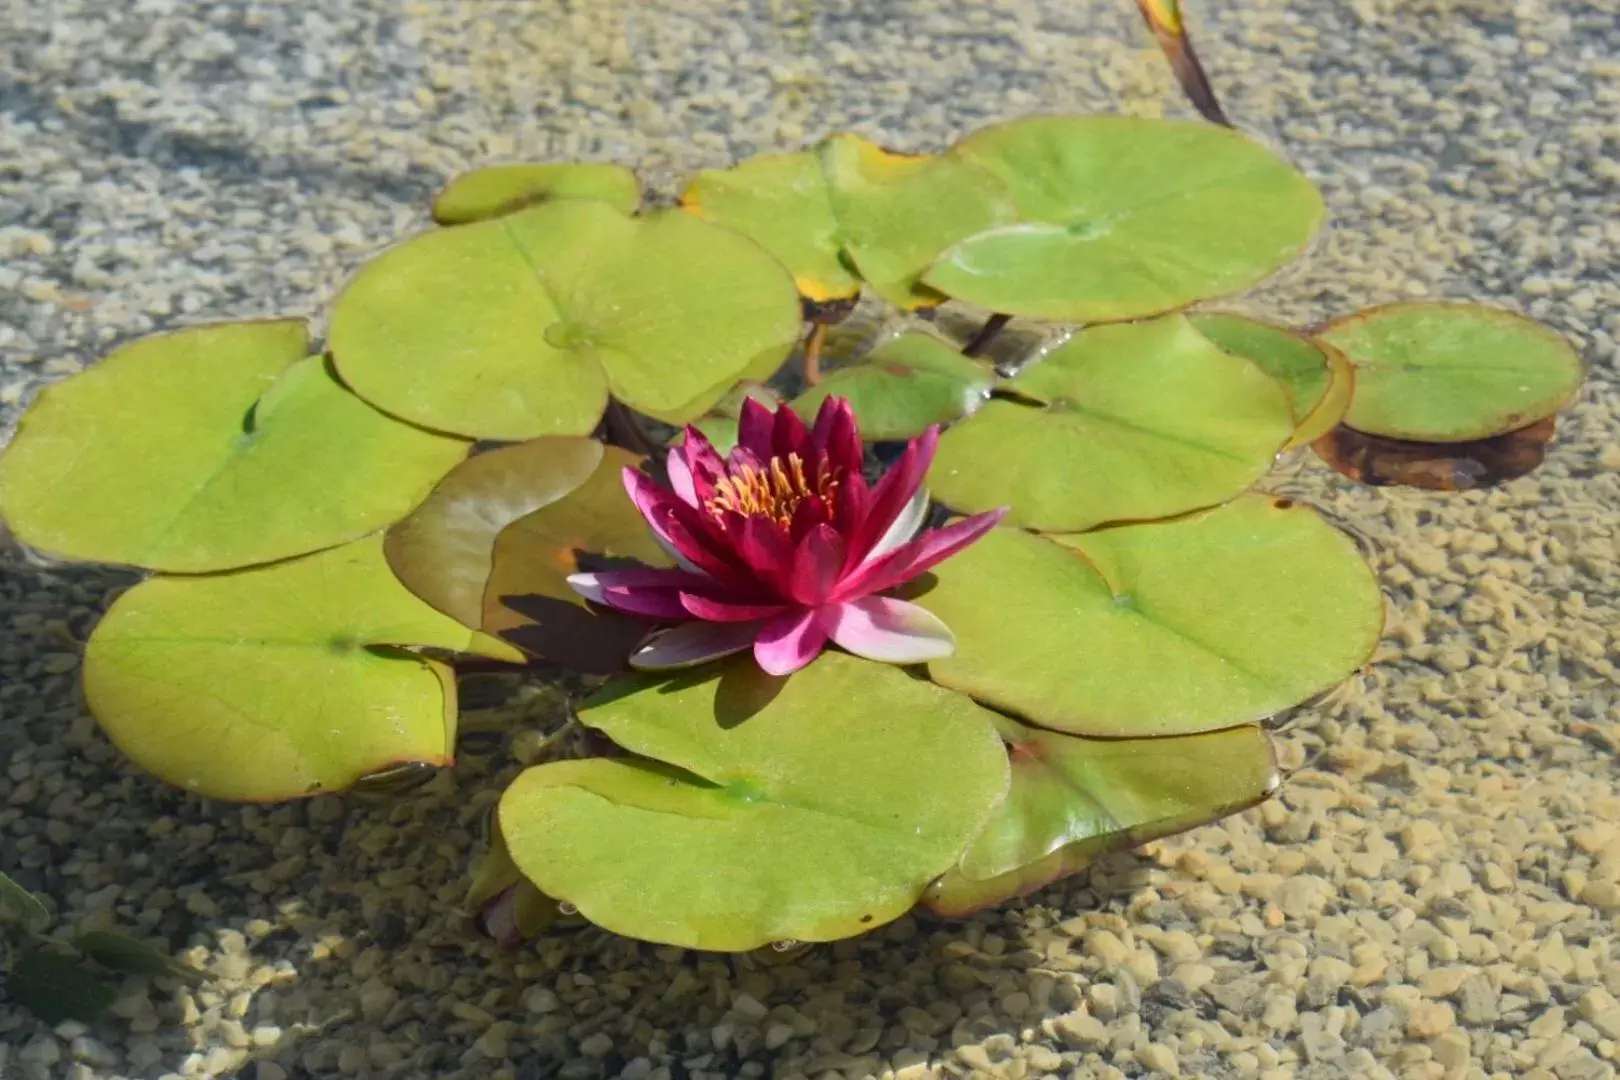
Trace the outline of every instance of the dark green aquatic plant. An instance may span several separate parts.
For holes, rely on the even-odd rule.
[[[1353,543],[1308,507],[1263,492],[1274,459],[1309,444],[1348,474],[1450,487],[1489,482],[1534,462],[1582,373],[1564,341],[1516,315],[1468,305],[1402,305],[1351,314],[1312,332],[1203,306],[1258,282],[1307,246],[1324,212],[1310,181],[1260,145],[1225,126],[1112,117],[1038,117],[987,127],[939,154],[900,154],[853,135],[695,176],[675,207],[645,208],[636,178],[621,166],[507,165],[459,177],[434,203],[438,223],[364,265],[335,302],[319,343],[299,319],[181,329],[121,347],[100,365],[41,392],[0,460],[0,510],[17,539],[47,554],[154,571],[117,600],[90,639],[83,668],[86,699],[108,736],[137,764],[178,787],[213,798],[271,802],[350,788],[393,792],[455,759],[458,669],[570,672],[577,714],[505,794],[468,901],[504,941],[571,917],[651,940],[726,951],[855,935],[917,906],[960,915],[1082,870],[1103,853],[1195,826],[1265,799],[1280,781],[1265,723],[1353,674],[1371,654],[1384,622],[1379,586]],[[822,345],[864,292],[901,330],[822,366]],[[1009,323],[1065,323],[1027,350],[993,338]],[[933,314],[946,304],[987,321],[965,346]],[[1176,7],[1143,2],[1155,29],[1179,27]]]

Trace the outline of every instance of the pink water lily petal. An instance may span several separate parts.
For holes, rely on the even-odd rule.
[[[845,543],[834,528],[821,524],[805,535],[794,552],[789,594],[798,603],[813,607],[825,602],[838,582],[845,560]]]
[[[810,442],[809,431],[795,410],[787,406],[783,406],[776,409],[770,451],[774,456],[785,457],[790,454],[798,454],[801,458],[805,458]]]
[[[867,515],[850,545],[851,559],[858,564],[864,561],[879,539],[883,537],[915,496],[932,462],[937,444],[938,426],[930,426],[924,433],[911,443],[873,489]]]
[[[706,574],[723,581],[738,583],[745,575],[740,573],[724,544],[717,537],[709,518],[635,469],[627,468],[622,472],[626,490],[651,529],[657,542],[684,570]]]
[[[916,536],[928,516],[930,498],[926,488],[920,488],[866,555],[863,562],[869,563],[893,551]]]
[[[768,459],[773,453],[773,433],[776,423],[776,416],[771,409],[752,396],[746,396],[741,406],[738,423],[738,446],[744,448],[758,459]]]
[[[665,459],[666,470],[671,488],[680,499],[690,506],[697,507],[699,504],[691,468],[687,460],[687,447],[683,446],[672,449]]]
[[[854,598],[892,588],[923,573],[973,542],[1000,522],[1007,512],[1006,507],[975,515],[930,532],[899,547],[887,555],[866,564],[840,584],[837,595],[843,598]]]
[[[748,649],[761,629],[761,623],[726,623],[694,621],[654,634],[630,659],[630,667],[643,670],[665,670],[691,667]]]
[[[839,471],[848,474],[858,474],[861,470],[864,454],[853,411],[845,399],[830,396],[823,401],[815,421],[810,441],[815,450],[819,451]]]
[[[680,590],[709,581],[681,571],[652,569],[596,573],[577,573],[568,577],[567,582],[574,591],[588,600],[626,613],[658,620],[681,620],[689,617],[679,598]]]
[[[692,479],[696,503],[700,508],[706,501],[714,496],[716,483],[725,477],[725,461],[702,432],[690,425],[686,427],[682,444],[676,452],[681,453]]]
[[[735,536],[737,553],[752,571],[757,580],[786,596],[791,578],[794,548],[785,534],[770,520],[757,516],[742,517]]]
[[[827,631],[820,611],[802,609],[779,616],[765,623],[754,642],[754,655],[761,668],[769,674],[779,676],[789,675],[805,666],[819,654],[827,641]]]
[[[775,617],[789,610],[787,605],[715,597],[704,593],[681,592],[680,603],[686,613],[693,617],[713,622],[758,622]]]
[[[947,657],[955,651],[955,639],[945,624],[930,612],[915,604],[889,597],[870,596],[827,609],[830,637],[837,645],[858,656],[881,662],[900,664],[920,663]]]

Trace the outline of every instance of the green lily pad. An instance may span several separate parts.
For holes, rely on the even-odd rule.
[[[910,909],[931,880],[956,861],[1007,790],[1007,762],[987,713],[969,700],[912,678],[899,669],[828,652],[789,680],[771,678],[746,656],[671,680],[631,678],[607,687],[581,712],[581,719],[642,758],[572,761],[539,766],[521,774],[502,799],[499,821],[517,865],[544,892],[576,906],[587,919],[620,934],[700,949],[744,952],[779,940],[822,941],[846,937],[881,925]]]
[[[1445,303],[1403,303],[1363,311],[1328,324],[1318,336],[1345,352],[1356,369],[1356,389],[1344,423],[1367,434],[1420,442],[1459,442],[1483,439],[1521,428],[1556,412],[1571,400],[1584,376],[1580,359],[1566,340],[1548,328],[1507,311],[1473,305]]]
[[[1312,510],[1284,501],[1249,494],[1223,507],[1171,521],[1119,527],[1076,535],[1041,537],[1001,527],[934,569],[934,585],[920,601],[951,628],[958,640],[955,655],[928,665],[933,680],[1053,730],[1105,738],[1187,734],[1250,723],[1300,702],[1354,673],[1373,651],[1383,627],[1383,604],[1377,581],[1349,538],[1324,523]]]
[[[800,328],[799,298],[786,271],[761,248],[741,235],[678,211],[631,219],[598,200],[567,199],[530,207],[497,219],[426,233],[397,246],[362,268],[339,298],[331,317],[330,346],[343,377],[357,392],[390,413],[436,429],[513,442],[542,435],[586,435],[596,426],[611,393],[638,411],[673,424],[695,419],[747,373],[779,367],[794,346]]]
[[[1203,334],[1223,350],[1248,359],[1283,386],[1296,427],[1289,447],[1309,444],[1339,424],[1349,406],[1354,386],[1354,369],[1340,350],[1283,328],[1235,314],[1212,312],[1191,314],[1188,319]]]
[[[116,992],[76,958],[57,950],[30,950],[21,955],[6,976],[4,984],[9,1000],[27,1009],[46,1024],[55,1025],[72,1019],[86,1024],[94,1022],[116,999]]]
[[[975,412],[987,399],[996,377],[990,366],[962,355],[955,348],[928,333],[912,332],[883,344],[858,363],[834,370],[793,402],[795,410],[810,418],[828,395],[848,398],[865,439],[900,440],[919,436],[929,425],[947,425]]]
[[[995,175],[959,157],[895,154],[853,134],[838,134],[822,143],[820,158],[844,250],[877,293],[892,304],[910,310],[935,306],[947,298],[943,292],[921,285],[922,275],[941,252],[963,238],[1016,220],[1016,213],[1005,186]]]
[[[419,508],[387,531],[384,549],[393,572],[417,596],[470,629],[481,629],[484,621],[484,592],[493,570],[495,542],[501,530],[514,521],[573,492],[595,472],[604,459],[604,444],[588,438],[545,437],[491,451],[468,459],[449,472]]]
[[[994,174],[1009,188],[1018,210],[1018,223],[978,230],[942,252],[921,279],[925,286],[997,312],[1090,323],[1119,321],[1168,312],[1208,298],[1247,289],[1293,258],[1319,230],[1325,212],[1319,192],[1305,177],[1257,143],[1232,130],[1203,123],[1138,118],[1053,116],[1025,119],[981,129],[958,144],[950,154]]]
[[[301,320],[219,324],[150,337],[121,348],[98,365],[41,391],[0,462],[0,503],[14,532],[25,543],[62,557],[186,572],[213,571],[272,561],[337,545],[403,517],[468,449],[467,443],[420,430],[387,417],[344,389],[309,351]]]
[[[126,935],[109,931],[93,931],[73,938],[73,945],[79,952],[107,969],[121,973],[177,979],[193,986],[202,984],[207,979],[204,973],[146,942]]]
[[[769,386],[754,382],[744,382],[736,385],[702,417],[691,424],[706,436],[719,454],[727,454],[735,447],[738,440],[738,424],[743,404],[748,399],[757,400],[774,411],[780,404],[780,397]],[[683,441],[684,435],[677,435],[676,443]]]
[[[1161,518],[1226,501],[1260,478],[1295,430],[1287,400],[1278,384],[1251,363],[1217,348],[1180,315],[1141,323],[1090,328],[1002,386],[1018,400],[992,400],[982,410],[944,434],[928,480],[935,496],[963,513],[1010,505],[1009,523],[1045,531],[1080,531],[1105,522]]]
[[[39,931],[51,922],[51,912],[41,900],[6,874],[0,872],[0,910],[15,918],[26,930]]]
[[[399,648],[411,645],[461,651],[469,644],[469,631],[415,598],[390,573],[378,535],[339,548],[262,568],[200,578],[151,578],[121,595],[92,634],[84,659],[84,690],[88,705],[110,738],[134,763],[168,782],[207,797],[264,803],[343,788],[361,777],[408,761],[447,764],[453,756],[456,708],[453,676],[447,665],[417,658]]]
[[[598,163],[569,163],[565,164],[514,164],[483,167],[455,177],[434,199],[432,218],[441,225],[457,225],[498,217],[534,204],[557,199],[578,198],[601,200],[625,215],[634,213],[641,203],[640,185],[632,170],[619,165]]]
[[[799,153],[757,157],[730,169],[699,171],[679,198],[683,210],[747,235],[788,268],[802,297],[818,304],[853,299],[860,292],[860,281],[842,261],[837,235],[838,231],[819,158],[813,153]]]
[[[565,581],[571,573],[630,565],[668,566],[670,561],[624,490],[622,469],[641,465],[641,458],[619,448],[607,446],[596,469],[571,492],[509,524],[495,538],[491,571],[483,595],[483,629],[520,648],[535,659],[580,671],[601,674],[624,671],[629,654],[647,633],[647,622],[586,603]]]
[[[1088,866],[1096,857],[1201,825],[1258,803],[1274,791],[1279,780],[1270,740],[1254,725],[1192,735],[1147,739],[1095,739],[1057,733],[998,717],[997,722],[1009,752],[1012,781],[1006,801],[958,863],[928,890],[923,904],[938,913],[957,917],[1025,894]]]

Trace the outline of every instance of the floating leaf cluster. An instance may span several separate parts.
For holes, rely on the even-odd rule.
[[[991,126],[936,154],[897,153],[855,135],[693,176],[674,206],[646,207],[635,175],[618,165],[543,164],[485,168],[452,181],[433,205],[435,226],[362,266],[312,339],[302,319],[184,328],[136,342],[38,395],[0,459],[0,511],[16,538],[48,555],[151,570],[114,604],[88,643],[83,688],[100,725],[133,762],[169,783],[210,798],[271,802],[359,786],[379,790],[455,759],[458,666],[564,671],[584,693],[561,752],[522,773],[504,796],[468,901],[503,940],[535,932],[568,913],[643,939],[722,951],[848,937],[921,906],[962,915],[1083,870],[1101,854],[1194,826],[1266,799],[1280,781],[1264,722],[1345,679],[1369,658],[1383,626],[1381,591],[1353,543],[1309,508],[1257,490],[1278,454],[1308,446],[1357,479],[1459,489],[1533,468],[1582,372],[1567,343],[1516,314],[1461,304],[1406,304],[1349,314],[1315,330],[1284,327],[1204,306],[1260,282],[1310,244],[1324,217],[1316,187],[1267,148],[1222,124],[1054,115]],[[730,455],[750,417],[781,408],[810,421],[833,399],[847,403],[864,439],[839,482],[874,484],[899,443],[942,427],[931,471],[932,521],[1007,509],[999,528],[888,593],[947,627],[955,649],[902,668],[831,649],[787,677],[768,675],[747,653],[673,673],[628,672],[630,656],[668,619],[591,602],[569,580],[687,565],[679,545],[661,543],[625,492],[624,470],[663,483],[670,448],[698,436]],[[821,373],[820,345],[862,294],[902,311],[905,330]],[[1011,317],[1065,323],[1026,355],[980,360],[982,343]],[[943,304],[995,318],[966,351],[931,316]],[[1143,5],[1161,38],[1179,41],[1176,4]]]

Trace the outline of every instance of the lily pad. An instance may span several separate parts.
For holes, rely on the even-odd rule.
[[[645,621],[591,605],[567,586],[569,574],[627,564],[668,566],[671,562],[624,491],[622,470],[641,464],[641,459],[622,449],[607,446],[596,469],[571,492],[509,524],[495,539],[492,568],[483,596],[483,628],[537,659],[584,672],[601,674],[624,671],[629,654],[648,631]]]
[[[86,649],[83,677],[86,702],[111,739],[134,763],[170,783],[206,797],[262,803],[344,788],[361,777],[411,760],[447,765],[453,754],[456,708],[453,676],[447,665],[406,654],[402,645],[461,650],[469,643],[469,632],[409,593],[389,571],[378,535],[339,548],[262,568],[200,578],[152,578],[123,593],[96,628]]]
[[[93,931],[75,937],[72,944],[80,953],[107,969],[121,973],[177,979],[194,987],[206,981],[206,974],[142,940],[111,931]]]
[[[598,200],[566,199],[530,207],[497,219],[426,233],[399,245],[362,268],[339,298],[331,317],[330,346],[346,382],[379,407],[426,427],[513,442],[542,435],[586,435],[597,425],[611,393],[638,411],[673,424],[695,419],[747,373],[779,367],[795,344],[800,325],[798,296],[786,271],[762,249],[741,235],[677,211],[630,219]]]
[[[1187,734],[1254,722],[1304,700],[1352,674],[1373,651],[1383,628],[1383,605],[1377,581],[1352,542],[1306,507],[1249,494],[1223,507],[1167,522],[1117,527],[1083,534],[1041,537],[1001,527],[934,569],[920,601],[951,628],[958,641],[955,655],[928,665],[933,680],[1050,729],[1091,736],[1127,737]]]
[[[85,1024],[94,1022],[116,999],[116,992],[76,958],[60,951],[44,949],[23,952],[7,975],[4,983],[9,1000],[27,1009],[46,1024],[55,1025],[72,1019]]]
[[[1004,184],[996,176],[972,162],[957,157],[896,154],[853,134],[838,134],[824,141],[819,154],[844,250],[877,293],[892,304],[910,310],[935,306],[947,298],[946,294],[920,284],[922,276],[939,253],[965,237],[1015,221],[1017,215]]]
[[[1287,329],[1234,314],[1214,312],[1193,314],[1188,317],[1198,330],[1223,350],[1248,359],[1282,385],[1297,429],[1288,446],[1306,445],[1326,433],[1342,420],[1348,408],[1354,387],[1354,369],[1342,352],[1333,346],[1312,340]]]
[[[1118,321],[1168,312],[1207,298],[1247,289],[1293,258],[1319,230],[1325,209],[1318,191],[1305,177],[1257,143],[1232,130],[1203,123],[1121,117],[1052,117],[1029,118],[982,129],[956,145],[951,156],[994,173],[1011,192],[1018,210],[1018,223],[977,231],[941,253],[922,278],[924,286],[998,312],[1088,323]]]
[[[569,163],[565,164],[512,164],[483,167],[455,177],[435,198],[432,210],[433,219],[441,225],[463,224],[497,217],[531,205],[562,198],[584,198],[602,201],[624,214],[633,214],[641,203],[640,185],[632,170],[619,165],[598,163]]]
[[[771,678],[746,657],[672,680],[631,679],[610,685],[581,713],[581,720],[643,758],[595,759],[542,765],[521,774],[502,799],[499,822],[518,866],[536,885],[606,929],[647,940],[717,951],[746,951],[780,940],[824,941],[853,935],[885,923],[910,909],[932,879],[956,861],[1006,792],[1008,765],[988,714],[968,700],[912,678],[899,669],[828,652],[789,680]]]
[[[1262,477],[1295,429],[1286,398],[1278,384],[1248,361],[1217,348],[1180,315],[1141,323],[1090,328],[1002,386],[1010,399],[991,400],[980,412],[944,433],[928,480],[935,496],[953,508],[967,513],[1011,504],[1009,523],[1045,531],[1080,531],[1105,522],[1161,518],[1226,501]]]
[[[1025,894],[1088,866],[1096,857],[1201,825],[1258,803],[1274,791],[1279,779],[1270,741],[1258,727],[1250,725],[1194,735],[1148,739],[1095,739],[1057,733],[998,717],[997,723],[1008,748],[1012,778],[1008,798],[959,862],[929,889],[923,904],[938,913],[957,917]]]
[[[825,398],[833,394],[849,399],[864,438],[879,440],[905,440],[921,434],[929,425],[946,425],[973,413],[987,400],[996,375],[988,365],[964,356],[950,345],[927,333],[909,333],[880,346],[858,363],[834,370],[793,402],[795,411],[812,418]]]
[[[100,364],[41,391],[0,462],[0,503],[15,534],[29,545],[66,558],[128,564],[175,572],[213,571],[272,561],[336,545],[402,518],[469,448],[465,442],[420,430],[385,416],[343,388],[308,350],[304,324],[296,319],[199,327],[147,338],[117,350]]]
[[[1546,327],[1509,312],[1475,305],[1444,303],[1405,303],[1367,310],[1330,323],[1318,336],[1344,351],[1356,369],[1356,390],[1344,423],[1358,431],[1390,438],[1424,442],[1459,442],[1483,439],[1521,428],[1558,411],[1573,397],[1583,377],[1581,361],[1567,341]]]
[[[679,198],[683,210],[747,235],[787,267],[801,296],[817,305],[853,299],[860,292],[860,280],[844,262],[839,248],[838,229],[818,155],[805,152],[757,157],[729,169],[699,171]]]

